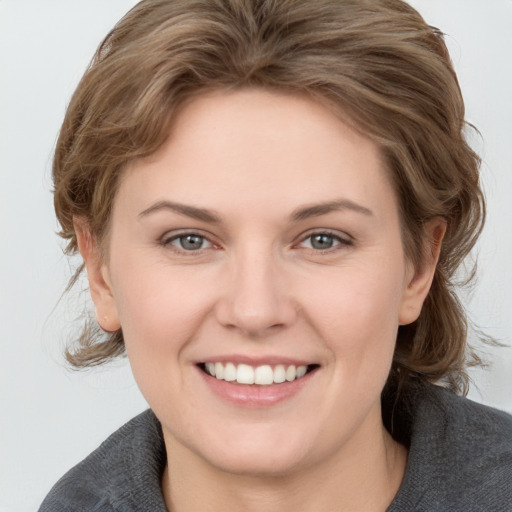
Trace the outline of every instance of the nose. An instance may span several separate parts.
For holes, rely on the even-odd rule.
[[[298,309],[292,298],[283,267],[278,264],[278,257],[260,250],[258,252],[248,250],[244,255],[240,255],[230,262],[227,272],[226,286],[222,285],[223,292],[216,306],[216,318],[225,327],[238,330],[248,337],[259,338],[292,325],[296,319]]]

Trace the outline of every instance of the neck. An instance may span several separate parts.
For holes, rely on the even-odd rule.
[[[279,512],[286,510],[301,512],[316,510],[364,510],[368,512],[385,512],[399,488],[405,472],[407,453],[406,448],[395,442],[380,422],[377,435],[368,436],[368,431],[344,446],[340,453],[333,454],[331,458],[284,475],[242,475],[225,472],[209,464],[179,443],[165,435],[169,462],[163,475],[162,486],[167,509],[172,512],[191,512],[199,510],[206,512],[218,512],[228,510]]]

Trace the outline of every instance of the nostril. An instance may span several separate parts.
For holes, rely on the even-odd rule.
[[[216,318],[221,325],[231,330],[235,329],[252,338],[259,338],[286,328],[294,323],[297,317],[297,309],[292,301],[276,280],[268,277],[251,275],[252,277],[241,277],[231,291],[218,301],[215,307]]]

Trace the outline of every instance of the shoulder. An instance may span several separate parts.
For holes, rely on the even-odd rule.
[[[455,395],[449,391],[436,386],[429,386],[420,393],[413,409],[409,457],[406,473],[402,486],[390,511],[408,510],[427,511],[474,512],[492,510],[496,512],[512,511],[512,417],[506,413]],[[395,507],[400,502],[407,507]]]
[[[160,477],[166,462],[164,445],[160,425],[153,412],[149,410],[134,418],[113,434],[85,459],[69,471],[57,482],[41,505],[39,512],[89,511],[102,512],[119,510],[128,511],[138,511],[149,510],[153,511],[166,510],[160,490]]]
[[[419,409],[417,421],[421,422],[415,429],[419,436],[419,441],[437,436],[432,441],[436,440],[435,446],[454,461],[462,464],[458,471],[465,469],[468,473],[466,477],[470,476],[472,469],[481,469],[485,466],[493,467],[495,476],[499,474],[506,474],[511,475],[512,467],[512,416],[504,412],[455,395],[449,391],[438,387],[433,387]],[[509,479],[507,489],[512,490]],[[478,481],[482,481],[481,474]]]

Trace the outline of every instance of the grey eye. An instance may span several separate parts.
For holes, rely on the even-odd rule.
[[[328,234],[315,234],[308,237],[310,245],[313,249],[323,250],[331,248],[340,242],[333,236]]]
[[[186,235],[181,235],[171,240],[171,244],[183,250],[190,251],[195,251],[206,248],[211,246],[210,242],[206,238],[199,235],[193,234],[184,234]]]
[[[341,248],[341,246],[352,246],[352,240],[347,237],[347,238],[326,232],[315,232],[303,239],[299,246],[317,251],[325,251],[334,248]]]

